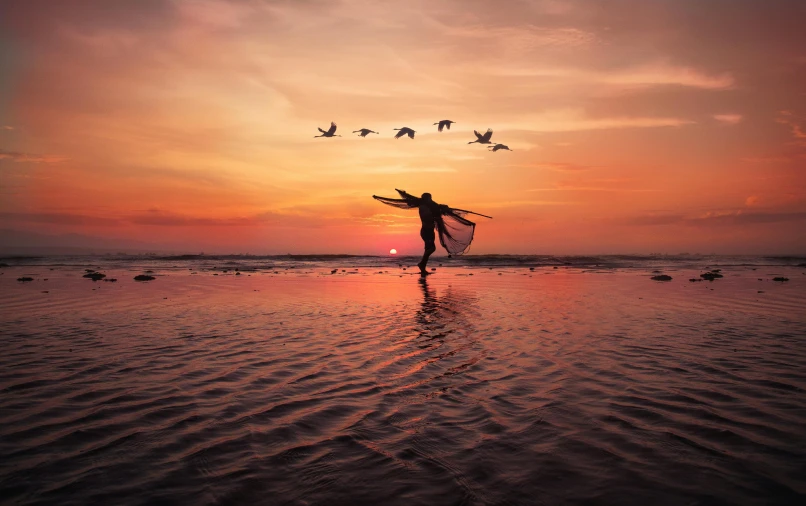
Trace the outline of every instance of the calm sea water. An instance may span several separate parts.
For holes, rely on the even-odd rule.
[[[0,503],[18,504],[801,504],[806,496],[806,275],[799,258],[651,257],[435,259],[436,274],[423,281],[401,259],[370,257],[206,257],[202,258],[86,257],[6,259],[0,277]],[[119,280],[113,283],[83,279],[85,269],[97,269]],[[690,282],[707,269],[720,268],[723,279]],[[138,284],[132,277],[152,270],[156,280]],[[672,276],[668,283],[650,280],[656,269]]]
[[[177,255],[173,256],[108,254],[102,255],[0,257],[0,262],[15,266],[83,266],[124,269],[131,268],[147,268],[170,269],[176,268],[215,269],[235,268],[256,269],[321,267],[392,267],[401,265],[414,265],[420,260],[419,256],[307,255],[282,255],[264,256],[242,255]],[[554,256],[548,255],[467,255],[456,257],[432,257],[431,266],[441,265],[456,267],[517,267],[566,266],[595,268],[657,268],[661,267],[703,269],[726,266],[806,266],[806,256],[739,256],[686,254],[676,255],[647,255]]]

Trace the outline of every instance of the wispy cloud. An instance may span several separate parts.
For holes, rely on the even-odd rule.
[[[676,66],[664,63],[645,64],[637,67],[615,68],[604,71],[593,71],[581,68],[558,66],[538,66],[523,62],[518,65],[508,66],[496,63],[489,66],[486,71],[497,76],[520,77],[529,77],[553,79],[560,85],[578,87],[585,84],[592,89],[604,86],[639,89],[656,86],[677,86],[695,88],[706,90],[725,90],[733,88],[736,84],[733,76],[728,73],[714,74],[684,66]]]
[[[722,123],[729,125],[735,125],[741,122],[743,118],[743,116],[739,114],[716,114],[712,116],[716,120]]]
[[[121,219],[106,217],[101,217],[83,214],[51,212],[31,213],[24,213],[0,212],[0,219],[7,223],[32,223],[56,225],[91,226],[117,226],[123,223]]]
[[[648,226],[683,225],[688,226],[735,225],[750,225],[800,221],[806,220],[806,212],[749,212],[742,210],[727,210],[725,211],[711,211],[698,215],[685,215],[677,214],[640,216],[628,219],[626,222],[631,225]]]
[[[405,166],[399,165],[397,166],[385,166],[370,168],[357,169],[350,172],[358,172],[370,174],[396,174],[419,173],[450,173],[457,172],[456,169],[448,167],[427,167]]]
[[[559,191],[590,191],[613,192],[654,192],[660,190],[635,188],[618,188],[608,187],[586,186],[575,186],[569,185],[567,186],[562,186],[528,189],[525,191],[532,192]]]
[[[724,90],[732,88],[735,84],[735,80],[729,73],[715,74],[709,74],[693,68],[684,66],[677,66],[661,63],[643,66],[609,73],[601,75],[601,80],[606,83],[628,86],[640,86],[673,85],[711,90]]]
[[[541,163],[522,165],[509,165],[512,167],[521,167],[555,171],[558,172],[578,172],[596,169],[601,167],[589,165],[560,162],[549,162],[547,163]]]
[[[754,157],[745,157],[741,159],[743,162],[752,163],[759,163],[763,164],[774,163],[785,163],[792,162],[796,158],[791,156],[758,156]]]
[[[784,110],[779,112],[776,122],[789,126],[793,137],[796,139],[795,143],[802,145],[806,145],[806,133],[801,126],[802,119],[797,116],[791,111],[787,110]]]
[[[31,223],[55,225],[73,225],[91,227],[118,227],[126,225],[135,225],[155,227],[195,228],[228,227],[289,226],[321,226],[322,222],[334,219],[325,213],[308,212],[304,209],[282,209],[275,211],[268,211],[240,216],[203,216],[196,214],[189,214],[157,209],[149,209],[115,216],[101,216],[67,211],[34,213],[16,212],[0,212],[0,219],[8,223]]]
[[[565,201],[532,200],[515,200],[511,201],[483,202],[478,204],[479,208],[507,208],[516,207],[539,206],[562,206],[579,204],[579,202]]]
[[[130,216],[125,219],[128,222],[139,225],[177,227],[210,227],[233,226],[253,226],[265,221],[268,216],[224,217],[205,217],[185,215],[183,214],[153,209],[142,213]]]
[[[54,163],[61,162],[67,159],[66,157],[53,155],[41,155],[9,151],[0,149],[0,160],[4,159],[8,159],[15,162],[46,163]]]
[[[477,39],[479,44],[486,44],[511,52],[528,52],[539,48],[554,47],[567,47],[576,48],[596,43],[599,39],[595,33],[573,27],[548,27],[531,25],[523,26],[493,27],[482,25],[474,25],[454,26],[442,25],[442,32],[446,35],[460,38]]]
[[[539,188],[534,188],[525,190],[531,192],[560,191],[589,191],[612,192],[651,192],[659,190],[644,188],[636,188],[629,186],[632,180],[624,178],[616,178],[612,179],[596,179],[568,181],[561,181],[556,183],[552,186]]]
[[[538,132],[565,132],[618,129],[680,127],[695,124],[693,120],[676,117],[632,117],[628,116],[594,117],[589,116],[583,109],[557,109],[534,115],[526,115],[503,124],[502,129]]]

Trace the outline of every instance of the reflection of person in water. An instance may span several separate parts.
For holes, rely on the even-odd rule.
[[[440,317],[441,310],[441,305],[433,289],[429,287],[426,278],[421,278],[419,282],[423,297],[421,307],[417,312],[417,321],[419,325],[419,331],[421,336],[428,334],[432,331],[444,327],[446,322]]]
[[[420,234],[424,242],[424,255],[418,265],[422,276],[426,276],[428,273],[426,269],[429,257],[436,251],[436,235],[435,228],[441,231],[444,226],[442,222],[442,218],[439,205],[434,202],[430,193],[423,193],[421,198],[422,200],[419,209],[419,215],[422,223]]]
[[[428,279],[424,277],[419,279],[419,283],[423,297],[420,308],[417,312],[416,318],[419,325],[420,334],[432,337],[444,337],[455,332],[464,333],[463,331],[471,328],[472,324],[465,321],[466,312],[471,311],[476,298],[466,294],[461,298],[449,287],[441,287],[439,296],[433,286],[429,286]]]
[[[472,292],[457,291],[449,285],[429,286],[429,278],[423,277],[418,280],[422,295],[421,307],[416,311],[414,328],[417,337],[413,344],[417,347],[417,355],[423,359],[431,379],[423,381],[430,384],[432,380],[439,380],[439,384],[431,384],[435,387],[448,388],[445,378],[456,378],[461,377],[460,373],[469,369],[486,356],[484,342],[477,339],[479,335],[475,329],[474,321],[480,316],[475,306],[477,300]]]

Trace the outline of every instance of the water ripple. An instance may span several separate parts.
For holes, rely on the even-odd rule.
[[[395,272],[360,271],[330,278],[306,271],[299,274],[207,277],[165,271],[153,283],[92,283],[67,266],[49,273],[48,290],[2,277],[0,335],[0,498],[15,504],[238,504],[255,503],[296,504],[800,504],[806,497],[806,319],[802,309],[806,286],[794,267],[789,285],[759,282],[754,271],[738,269],[717,283],[654,283],[632,270],[603,274],[562,269],[539,274],[525,269],[446,269],[425,281]]]

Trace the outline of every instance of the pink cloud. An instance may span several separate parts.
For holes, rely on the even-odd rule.
[[[806,145],[806,132],[801,126],[800,119],[795,116],[791,111],[785,110],[779,112],[779,115],[775,122],[789,126],[792,134],[798,144]]]
[[[735,125],[741,122],[743,118],[743,116],[739,114],[716,114],[712,116],[716,120],[722,123],[729,125]]]

